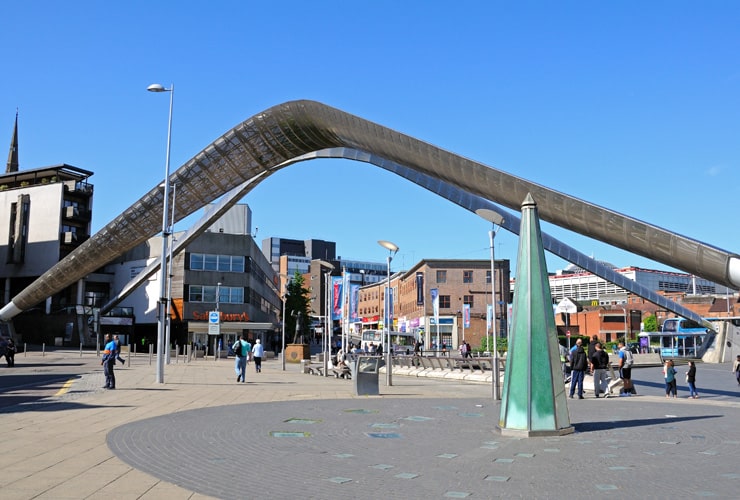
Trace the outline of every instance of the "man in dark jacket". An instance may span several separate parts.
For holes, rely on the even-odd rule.
[[[576,346],[571,355],[571,375],[570,398],[573,398],[576,385],[578,386],[578,398],[583,400],[583,384],[585,372],[588,366],[587,356],[582,346],[582,340],[579,338],[576,342]]]
[[[597,342],[595,345],[595,353],[591,356],[590,361],[592,367],[594,380],[594,394],[597,399],[599,396],[600,392],[606,392],[602,389],[606,384],[607,377],[606,376],[609,363],[609,356],[602,348],[601,344]]]

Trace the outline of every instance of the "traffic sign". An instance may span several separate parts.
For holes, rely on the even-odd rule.
[[[573,314],[578,312],[578,306],[571,300],[567,298],[563,298],[557,305],[555,309],[555,313],[564,313]]]
[[[209,311],[208,331],[208,335],[220,335],[220,315],[218,311]]]

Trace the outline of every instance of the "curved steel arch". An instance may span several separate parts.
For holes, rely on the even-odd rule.
[[[178,185],[178,206],[181,219],[250,179],[265,178],[286,165],[289,160],[311,152],[340,147],[366,151],[447,183],[463,191],[501,204],[516,211],[528,192],[538,201],[539,215],[544,220],[662,263],[734,288],[740,287],[740,256],[564,194],[446,151],[401,133],[317,102],[302,100],[284,103],[251,117],[224,134],[173,173],[170,180]],[[7,320],[56,293],[159,232],[162,214],[163,192],[156,186],[144,196],[16,296],[0,310],[0,320]]]

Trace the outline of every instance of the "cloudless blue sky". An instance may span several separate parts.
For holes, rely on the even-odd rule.
[[[273,105],[296,99],[314,99],[524,178],[731,251],[740,251],[737,193],[740,188],[740,3],[730,1],[518,2],[482,1],[290,1],[276,2],[29,1],[4,4],[0,45],[4,53],[0,83],[0,146],[10,142],[15,110],[19,108],[20,169],[66,163],[95,172],[94,231],[99,229],[163,179],[169,95],[145,92],[150,83],[175,84],[172,162],[173,171],[233,126]],[[251,206],[258,240],[270,236],[335,240],[341,257],[383,262],[388,252],[375,243],[382,238],[401,246],[393,269],[407,268],[422,258],[489,258],[488,222],[396,176],[369,165],[342,160],[309,161],[280,171],[260,185],[243,200]],[[661,265],[545,223],[543,229],[583,252],[616,265],[665,269]],[[501,230],[496,238],[496,258],[516,258],[518,238]],[[550,272],[567,264],[549,255]]]

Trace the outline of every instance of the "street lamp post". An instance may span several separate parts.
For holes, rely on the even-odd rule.
[[[386,386],[392,386],[392,367],[391,344],[391,320],[390,309],[392,306],[391,289],[390,274],[390,269],[392,258],[398,251],[400,247],[389,241],[379,239],[378,244],[384,248],[389,249],[389,254],[387,258],[387,282],[384,305],[384,328],[386,336],[385,354],[386,374]]]
[[[626,347],[628,344],[628,326],[627,311],[625,307],[621,307],[624,313],[624,325],[625,329],[624,344]]]
[[[327,268],[325,275],[325,314],[323,342],[323,358],[324,376],[328,378],[328,361],[330,354],[331,347],[330,346],[331,337],[333,332],[331,316],[331,274],[335,267],[331,263],[321,260],[317,260],[318,264],[320,265],[319,274],[323,268]]]
[[[173,250],[175,241],[174,236],[175,211],[176,205],[176,198],[177,184],[172,184],[173,194],[173,198],[171,210],[171,215],[169,223],[169,233],[172,238],[171,244],[169,245],[168,268],[169,269],[168,276],[167,299],[166,326],[166,332],[165,343],[167,347],[166,352],[166,363],[170,365],[170,360],[171,354],[169,346],[171,345],[171,329],[172,325],[171,318],[172,288],[172,282],[174,277],[173,254]]]
[[[487,209],[477,209],[476,214],[492,223],[492,228],[489,232],[490,248],[492,299],[491,297],[492,311],[492,322],[493,352],[493,371],[492,390],[494,400],[501,400],[500,381],[499,355],[497,347],[498,341],[497,335],[496,294],[495,286],[496,282],[495,275],[495,266],[494,243],[496,232],[496,224],[500,226],[504,223],[504,219],[502,215],[494,211]]]
[[[158,309],[157,360],[156,383],[164,383],[164,365],[165,337],[169,297],[167,296],[168,270],[167,256],[168,240],[168,215],[170,188],[170,157],[174,88],[173,83],[168,90],[160,84],[152,84],[146,89],[151,92],[170,92],[167,145],[165,171],[162,222],[162,242],[160,272],[160,295]]]
[[[285,318],[286,314],[287,292],[287,287],[290,281],[290,277],[286,275],[280,275],[281,278],[285,277],[285,281],[283,283],[283,291],[282,298],[283,302],[282,315],[281,319],[282,321],[282,338],[281,359],[282,371],[286,371],[285,348]]]

